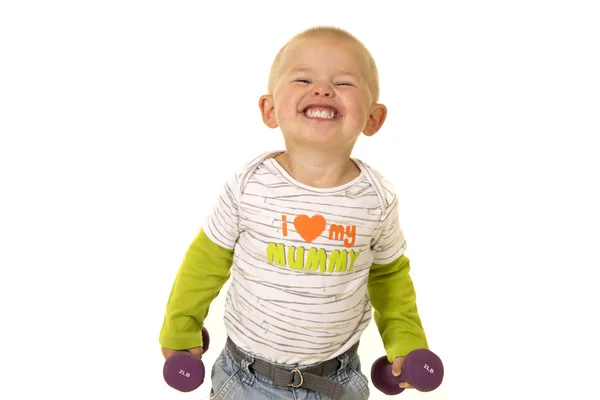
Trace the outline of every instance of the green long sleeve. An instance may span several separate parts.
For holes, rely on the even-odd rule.
[[[224,248],[212,242],[207,236],[204,231],[200,230],[188,249],[178,272],[167,302],[166,311],[159,338],[159,342],[162,347],[175,350],[180,350],[203,346],[201,332],[204,320],[208,313],[210,304],[217,296],[230,275],[230,270],[233,260],[233,250]]]
[[[409,352],[418,348],[428,348],[427,340],[416,305],[416,295],[412,280],[409,274],[410,268],[410,262],[406,256],[402,255],[393,262],[386,264],[372,264],[370,271],[368,283],[368,289],[372,307],[374,311],[374,319],[380,333],[388,359],[391,363],[397,356],[406,356]]]

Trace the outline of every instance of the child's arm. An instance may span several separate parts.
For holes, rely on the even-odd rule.
[[[417,309],[415,289],[410,274],[410,261],[404,254],[406,247],[406,242],[400,225],[398,200],[392,184],[385,181],[385,197],[388,205],[385,210],[380,231],[375,237],[372,245],[373,257],[373,263],[370,269],[368,284],[369,295],[374,313],[374,318],[384,345],[389,362],[394,362],[398,357],[403,358],[411,351],[418,348],[429,348]]]
[[[374,318],[383,342],[389,362],[393,362],[396,357],[406,356],[410,351],[419,348],[428,348],[426,336],[422,326],[416,303],[416,295],[412,280],[409,274],[410,268],[410,261],[404,254],[388,264],[373,264],[369,273],[368,289],[371,302],[374,312]]]
[[[239,184],[240,176],[239,171],[227,181],[213,210],[202,228],[189,247],[175,280],[168,301],[164,320],[159,337],[159,341],[163,349],[180,350],[198,348],[202,346],[202,329],[204,320],[208,313],[210,304],[217,296],[229,277],[233,260],[235,244],[239,236]]]
[[[204,320],[208,313],[210,304],[217,296],[229,277],[233,258],[233,250],[224,248],[212,242],[205,233],[203,229],[198,234],[190,246],[181,265],[172,288],[168,301],[164,320],[159,338],[160,344],[163,348],[177,350],[189,349],[202,346],[202,337],[201,332]]]

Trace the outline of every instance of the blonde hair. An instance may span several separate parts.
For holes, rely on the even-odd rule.
[[[316,26],[305,30],[293,36],[279,51],[275,57],[270,70],[267,89],[269,94],[273,94],[273,89],[280,72],[281,60],[286,49],[295,41],[302,38],[327,34],[334,35],[338,37],[352,41],[359,45],[365,56],[369,70],[368,71],[367,81],[370,89],[373,102],[379,101],[379,77],[376,64],[370,52],[364,44],[357,38],[346,30],[333,26]]]

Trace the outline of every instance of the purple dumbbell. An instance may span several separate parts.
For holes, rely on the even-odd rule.
[[[189,392],[195,390],[203,383],[205,375],[205,368],[201,358],[186,351],[178,351],[171,356],[165,361],[163,369],[163,376],[167,384],[178,391],[185,392]],[[210,340],[208,332],[204,327],[202,330],[203,354],[207,352]]]
[[[371,370],[371,379],[374,386],[379,390],[387,395],[394,395],[400,393],[406,389],[398,387],[399,382],[406,382],[419,391],[424,392],[429,392],[439,387],[443,380],[444,370],[443,364],[440,358],[428,349],[416,349],[408,354],[405,359],[402,368],[401,375],[396,377],[392,373],[392,364],[387,360],[387,356],[383,356],[377,359],[373,364]]]

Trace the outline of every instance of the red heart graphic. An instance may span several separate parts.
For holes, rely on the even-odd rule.
[[[324,217],[318,214],[311,217],[306,216],[308,215],[300,215],[296,217],[294,221],[294,225],[296,229],[302,238],[308,242],[311,242],[317,238],[325,229],[326,225],[326,221]]]

